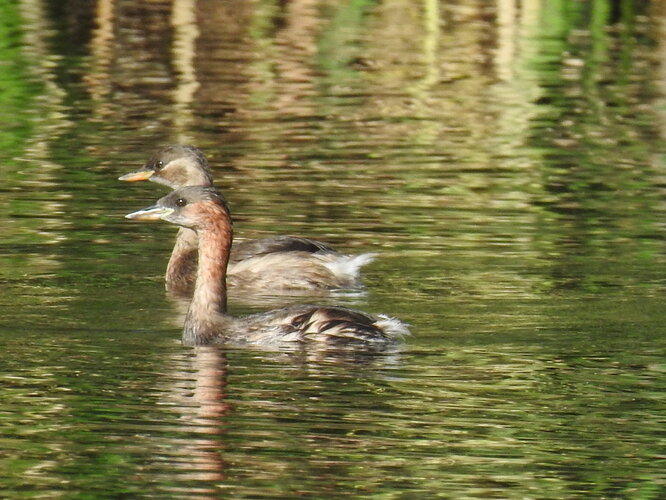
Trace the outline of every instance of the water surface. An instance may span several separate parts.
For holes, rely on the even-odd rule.
[[[25,1],[0,4],[0,276],[0,297],[0,496],[11,498],[436,498],[664,498],[664,351],[665,132],[664,11],[658,2],[370,1],[219,2],[99,0],[95,2]],[[192,142],[208,154],[217,182],[229,201],[240,239],[284,233],[316,237],[350,253],[377,252],[380,257],[365,269],[365,291],[317,297],[317,301],[395,315],[412,325],[413,334],[396,352],[357,355],[181,347],[181,309],[164,295],[163,274],[176,229],[166,224],[135,224],[122,215],[148,205],[166,192],[160,185],[117,183],[116,177],[139,166],[158,146],[169,142]],[[238,315],[312,297],[236,297],[229,306]]]

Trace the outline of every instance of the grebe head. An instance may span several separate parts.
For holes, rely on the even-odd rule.
[[[211,172],[204,154],[196,147],[188,145],[168,145],[158,150],[145,164],[141,169],[119,177],[119,180],[131,182],[148,180],[168,186],[174,189],[185,186],[212,186],[213,182]]]
[[[204,186],[190,186],[178,189],[158,200],[155,205],[143,209],[126,215],[128,219],[147,221],[156,220],[164,220],[171,223],[196,230],[207,227],[211,223],[217,222],[222,218],[230,222],[230,214],[226,201],[221,194],[215,188]]]

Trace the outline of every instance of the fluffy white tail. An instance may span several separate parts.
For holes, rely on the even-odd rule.
[[[369,253],[357,255],[336,255],[334,259],[324,263],[325,266],[335,275],[342,279],[354,282],[358,281],[360,277],[360,268],[374,260],[377,254]]]
[[[384,331],[385,334],[392,338],[401,338],[407,335],[411,335],[408,325],[397,319],[383,314],[378,314],[379,320],[374,323],[379,328]]]

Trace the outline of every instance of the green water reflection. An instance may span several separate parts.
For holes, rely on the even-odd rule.
[[[665,11],[659,2],[597,1],[263,1],[117,0],[20,2],[0,2],[0,326],[0,496],[11,498],[55,497],[276,498],[664,498],[666,476],[663,472],[664,338]],[[171,226],[129,224],[121,216],[155,200],[165,192],[159,185],[125,185],[115,181],[165,142],[192,142],[208,153],[218,184],[229,199],[239,238],[284,233],[310,235],[350,252],[374,251],[381,255],[365,272],[365,292],[318,297],[319,302],[393,314],[412,324],[414,334],[397,353],[349,358],[306,353],[185,349],[179,343],[182,310],[164,297],[163,273],[175,233]],[[309,297],[235,298],[230,305],[237,314]]]

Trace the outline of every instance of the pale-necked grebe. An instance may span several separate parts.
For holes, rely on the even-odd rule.
[[[370,253],[355,255],[342,254],[324,243],[314,240],[291,236],[277,236],[266,238],[236,242],[231,251],[228,270],[228,286],[274,292],[284,290],[357,288],[361,286],[360,268],[373,260],[374,255]],[[188,186],[213,186],[212,174],[205,156],[198,148],[187,145],[169,145],[160,149],[137,171],[123,175],[119,179],[125,181],[138,181],[149,180],[176,189]],[[197,265],[197,237],[195,232],[186,227],[180,227],[167,267],[166,284],[168,290],[187,295],[192,293]]]

